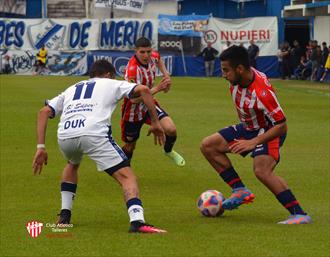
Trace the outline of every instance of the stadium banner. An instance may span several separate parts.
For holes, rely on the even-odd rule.
[[[257,18],[233,19],[226,19],[210,18],[209,21],[207,31],[205,31],[203,39],[203,48],[206,47],[206,43],[211,42],[215,48],[221,52],[227,41],[237,45],[241,44],[246,47],[250,46],[248,41],[253,40],[259,47],[260,51],[259,56],[272,56],[276,55],[278,47],[278,26],[277,17],[255,17]]]
[[[0,3],[0,14],[8,15],[12,15],[12,14],[16,15],[25,16],[26,14],[26,0],[1,0]]]
[[[100,8],[111,8],[111,6],[115,9],[128,11],[140,13],[143,13],[144,4],[144,0],[95,0],[95,7]]]
[[[48,50],[70,51],[95,50],[115,50],[126,51],[133,50],[136,39],[142,36],[149,38],[152,42],[154,48],[157,49],[158,21],[150,19],[107,19],[103,20],[91,19],[80,19],[82,20],[70,19],[0,19],[0,49],[5,49],[32,50],[41,48],[44,44]]]
[[[47,61],[46,68],[40,73],[43,75],[82,75],[86,74],[88,70],[87,61],[87,56],[86,52],[82,51],[78,52],[69,52],[49,51]],[[27,75],[34,75],[36,68],[36,58],[37,50],[28,50],[24,51],[20,50],[2,50],[1,53],[1,68],[4,70],[6,66],[8,73],[12,74]]]
[[[112,63],[114,66],[116,70],[117,76],[124,77],[124,76],[126,69],[127,64],[130,59],[134,54],[134,52],[106,51],[90,51],[88,55],[88,67],[89,67],[97,60],[101,59],[105,59]],[[174,66],[173,65],[173,58],[175,58],[171,55],[161,55],[161,57],[169,73],[172,74]],[[156,74],[156,76],[161,76],[161,72],[157,69]]]
[[[196,55],[200,53],[201,43],[201,37],[187,37],[183,36],[167,35],[163,35],[159,34],[158,37],[158,50],[162,52],[169,52],[177,54],[179,54],[183,52],[185,56],[187,54],[192,55]]]
[[[179,16],[159,14],[158,19],[159,23],[158,30],[159,35],[172,35],[179,36],[198,37],[203,37],[203,32],[207,27],[209,16],[207,15],[185,15]]]

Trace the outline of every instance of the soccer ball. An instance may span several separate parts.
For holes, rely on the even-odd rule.
[[[200,196],[198,200],[198,207],[202,215],[209,217],[214,217],[219,216],[223,214],[224,210],[222,207],[222,203],[225,199],[221,193],[215,190],[210,190],[203,192]]]

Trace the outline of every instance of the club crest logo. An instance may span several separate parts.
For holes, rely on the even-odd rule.
[[[37,221],[31,221],[27,223],[26,226],[28,232],[32,238],[35,238],[39,236],[43,227],[43,223],[41,223]]]
[[[45,20],[40,23],[33,25],[31,25],[28,29],[28,34],[30,41],[36,49],[40,49],[44,44],[48,49],[55,50],[59,50],[64,47],[63,46],[63,41],[65,33],[65,26],[56,23],[49,19],[50,20]]]

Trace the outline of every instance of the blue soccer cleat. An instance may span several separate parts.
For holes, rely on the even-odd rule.
[[[237,208],[241,205],[243,204],[247,204],[252,203],[255,197],[255,195],[248,189],[244,187],[239,187],[241,188],[237,188],[233,189],[232,195],[227,199],[224,201],[222,207],[226,210],[232,210]]]
[[[296,215],[292,215],[286,220],[278,222],[278,224],[292,225],[307,224],[311,223],[311,217],[309,215],[305,215],[297,214]]]

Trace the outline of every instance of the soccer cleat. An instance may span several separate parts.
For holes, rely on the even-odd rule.
[[[311,219],[312,218],[308,215],[305,215],[297,214],[296,215],[292,215],[286,220],[278,222],[278,224],[295,225],[304,224],[308,224],[312,222]]]
[[[71,215],[71,211],[67,209],[62,209],[60,213],[59,215],[58,213],[59,218],[57,222],[57,226],[59,224],[70,224]]]
[[[226,210],[230,210],[238,208],[241,204],[247,204],[252,203],[255,197],[255,196],[249,189],[241,187],[242,188],[237,188],[233,189],[232,195],[227,199],[224,201],[222,207]]]
[[[165,233],[168,231],[157,228],[152,225],[146,223],[138,222],[132,222],[129,231],[131,233]]]
[[[173,149],[172,151],[167,153],[166,151],[165,154],[167,156],[174,161],[176,165],[181,167],[185,165],[185,161],[183,157],[175,151]]]

